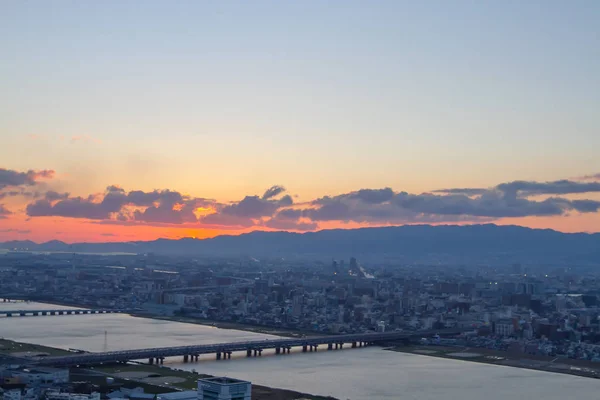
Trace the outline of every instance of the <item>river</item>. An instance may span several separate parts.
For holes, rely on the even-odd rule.
[[[571,398],[596,398],[600,387],[598,380],[559,374],[387,351],[376,347],[358,349],[346,349],[339,351],[294,354],[277,356],[267,353],[260,357],[246,358],[244,354],[235,354],[232,360],[215,361],[213,356],[206,356],[198,363],[183,363],[180,358],[167,359],[166,366],[216,375],[224,375],[249,380],[258,384],[353,400],[393,399],[410,400],[456,399],[467,400],[503,400],[507,398],[541,398],[545,400],[555,400]],[[134,317],[118,314],[103,315],[51,316],[0,318],[0,337],[62,348],[73,348],[96,351],[169,346],[249,340],[273,337],[268,335],[189,324]],[[0,303],[0,309],[48,309],[61,307],[31,303]]]

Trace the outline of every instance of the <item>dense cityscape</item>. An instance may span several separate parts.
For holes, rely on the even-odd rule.
[[[182,322],[287,337],[292,341],[269,340],[247,345],[247,356],[262,356],[263,350],[274,349],[276,354],[289,352],[294,346],[301,345],[302,352],[317,351],[320,343],[328,346],[328,350],[342,348],[344,340],[353,348],[376,343],[394,351],[458,359],[475,357],[474,361],[577,375],[590,378],[600,378],[600,320],[598,273],[593,266],[526,264],[514,263],[506,265],[405,264],[362,261],[354,257],[321,260],[293,258],[258,259],[251,257],[197,257],[156,254],[91,254],[64,252],[31,252],[24,248],[0,252],[0,296],[4,321],[35,317],[50,318],[50,311],[28,311],[24,305],[30,302],[69,307],[73,310],[126,313],[140,318]],[[150,348],[143,372],[136,372],[136,363],[121,364],[120,359],[133,361],[143,356],[114,356],[114,362],[68,362],[73,353],[95,355],[84,350],[46,348],[5,340],[0,344],[4,400],[89,400],[112,399],[149,400],[201,400],[204,388],[213,392],[237,390],[259,400],[288,399],[318,399],[322,397],[259,386],[234,378],[186,372],[179,378],[164,374],[165,355]],[[233,343],[222,347],[202,347],[182,353],[184,362],[198,362],[199,355],[216,351],[217,360],[231,358],[237,346]],[[181,379],[182,384],[155,385],[153,379],[166,380]],[[61,309],[51,312],[61,318],[78,318]],[[371,334],[391,335],[373,343]],[[65,361],[59,356],[66,356],[68,368],[60,367]],[[104,333],[106,342],[111,333],[107,327]]]
[[[485,267],[408,265],[384,265],[364,266],[354,257],[324,262],[287,262],[283,260],[262,260],[191,259],[152,255],[103,256],[63,254],[37,254],[10,252],[0,257],[0,293],[9,298],[35,299],[70,305],[135,310],[140,314],[172,316],[327,334],[395,331],[413,331],[454,328],[465,329],[464,339],[485,347],[518,349],[528,354],[540,354],[600,361],[600,342],[598,274],[592,269],[569,267],[541,268],[515,264],[500,268]]]

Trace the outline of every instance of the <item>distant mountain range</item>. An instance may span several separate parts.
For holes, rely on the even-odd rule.
[[[301,234],[285,232],[254,232],[237,236],[221,236],[203,240],[187,238],[176,240],[161,239],[144,242],[78,243],[68,244],[57,240],[39,244],[29,241],[13,241],[0,243],[1,249],[27,249],[31,251],[49,251],[95,253],[151,253],[169,255],[234,257],[243,256],[270,258],[280,257],[293,258],[348,258],[353,256],[372,261],[392,261],[434,263],[440,262],[501,264],[513,262],[559,264],[567,263],[586,264],[600,263],[600,234],[574,233],[563,233],[551,230],[532,229],[516,226],[499,226],[488,224],[484,225],[455,226],[451,225],[443,226],[418,225],[394,227],[326,230]]]

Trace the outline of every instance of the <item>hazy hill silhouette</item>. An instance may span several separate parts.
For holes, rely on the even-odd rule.
[[[68,243],[53,241],[39,244],[29,241],[16,241],[0,243],[0,248],[10,249],[15,248],[44,251],[89,252],[99,253],[112,252],[152,253],[170,255],[284,257],[347,257],[351,255],[373,260],[394,259],[408,261],[443,260],[453,260],[457,262],[484,262],[515,261],[549,263],[555,264],[561,262],[584,263],[600,262],[600,234],[574,233],[563,233],[551,230],[532,229],[518,226],[499,226],[489,224],[462,226],[439,226],[421,225],[343,230],[339,229],[305,233],[273,232],[258,231],[237,236],[221,236],[203,240],[187,238],[177,240],[161,239],[143,242],[91,243]]]

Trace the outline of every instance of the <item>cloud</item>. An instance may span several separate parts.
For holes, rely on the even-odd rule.
[[[350,198],[365,202],[371,204],[380,204],[391,200],[394,196],[394,191],[390,188],[385,188],[383,189],[362,189],[349,195]]]
[[[303,212],[297,209],[282,209],[273,217],[263,222],[264,226],[274,229],[282,230],[303,231],[310,231],[318,229],[318,223],[311,221],[307,221],[301,220]]]
[[[221,214],[238,217],[253,218],[258,218],[273,215],[280,207],[292,205],[293,201],[290,196],[285,196],[280,200],[270,200],[262,198],[258,196],[247,196],[239,202],[224,207],[220,212]]]
[[[100,144],[102,141],[99,139],[92,137],[89,135],[76,135],[71,137],[71,143],[93,143]]]
[[[217,226],[247,228],[256,225],[254,221],[251,218],[242,216],[231,215],[219,213],[213,213],[203,217],[198,221],[202,224],[213,225]]]
[[[46,199],[42,199],[28,205],[26,209],[27,215],[32,217],[55,216],[74,218],[96,219],[101,220],[110,218],[112,214],[120,211],[121,205],[117,207],[110,201],[94,202],[94,196],[89,196],[88,198],[78,197],[63,199],[53,204],[51,200]]]
[[[65,200],[69,198],[69,193],[60,193],[53,191],[49,191],[44,194],[46,200],[50,201],[61,200]]]
[[[67,193],[47,192],[44,198],[28,205],[26,210],[28,216],[34,217],[49,216],[54,216],[95,220],[114,220],[118,222],[139,222],[177,224],[189,222],[198,222],[194,212],[197,208],[213,204],[212,200],[193,198],[172,190],[155,190],[151,192],[137,191],[132,191],[128,193],[123,189],[115,185],[108,186],[104,194],[85,197],[72,197]]]
[[[10,228],[8,229],[4,229],[0,230],[1,233],[10,233],[23,234],[27,234],[31,233],[31,230],[23,230]]]
[[[277,196],[282,193],[286,191],[286,189],[282,186],[275,185],[265,191],[265,192],[262,197],[263,200],[267,200]]]
[[[488,189],[478,188],[454,188],[450,189],[442,189],[433,191],[433,193],[457,194],[462,194],[468,196],[474,196],[481,195],[488,191]]]
[[[586,213],[600,213],[600,201],[589,199],[570,199],[567,195],[600,192],[600,182],[586,182],[570,180],[558,180],[547,182],[519,181],[506,182],[490,188],[448,188],[426,193],[417,194],[394,190],[390,188],[365,188],[334,196],[326,196],[296,205],[284,187],[277,185],[269,188],[261,195],[247,195],[239,201],[225,204],[209,199],[188,196],[174,190],[128,191],[116,185],[108,186],[104,193],[81,197],[73,197],[66,193],[48,191],[42,198],[27,205],[27,215],[31,217],[52,216],[89,219],[101,224],[168,226],[175,225],[229,229],[264,227],[284,230],[303,231],[316,230],[323,221],[351,222],[370,225],[388,225],[413,223],[487,222],[503,218],[515,218],[537,216],[562,216],[571,212]]]
[[[18,196],[36,198],[37,198],[43,195],[41,193],[37,191],[28,191],[23,188],[19,188],[16,190],[12,190],[1,192],[0,193],[0,200],[9,197],[16,197]]]
[[[53,170],[30,170],[26,172],[18,172],[18,171],[0,168],[0,189],[3,189],[7,187],[14,187],[26,185],[29,186],[35,185],[40,179],[52,179],[55,173]]]
[[[596,180],[600,181],[600,173],[595,174],[587,175],[578,178],[576,179],[583,180],[589,180],[596,181]]]
[[[7,216],[12,214],[12,212],[6,208],[3,204],[0,204],[0,219],[5,219],[6,217]]]
[[[405,192],[394,193],[391,189],[364,189],[333,197],[324,197],[311,202],[318,207],[303,209],[303,216],[315,221],[329,221],[393,223],[434,221],[445,222],[469,218],[478,219],[494,219],[512,217],[543,216],[554,216],[563,215],[570,211],[584,213],[599,212],[600,202],[593,200],[571,200],[560,197],[552,197],[542,200],[534,200],[527,198],[534,195],[555,194],[567,194],[593,192],[600,192],[600,183],[583,183],[564,180],[544,183],[521,181],[516,181],[502,184],[490,189],[473,188],[445,189],[433,193],[413,194]]]
[[[272,218],[264,223],[264,226],[274,229],[280,230],[293,231],[312,231],[318,229],[318,224],[313,222],[304,222],[292,220],[280,219],[276,218]]]
[[[149,206],[143,211],[136,210],[134,213],[134,220],[136,221],[181,224],[191,222],[196,222],[197,218],[194,212],[196,208],[193,204],[189,203],[177,204],[179,206],[174,208],[174,204],[164,202],[157,206]]]
[[[600,192],[600,182],[591,182],[587,183],[568,180],[557,180],[559,181],[547,182],[519,181],[515,181],[498,185],[496,188],[508,195],[517,195],[526,196],[550,194],[555,195],[576,194],[581,193]]]

